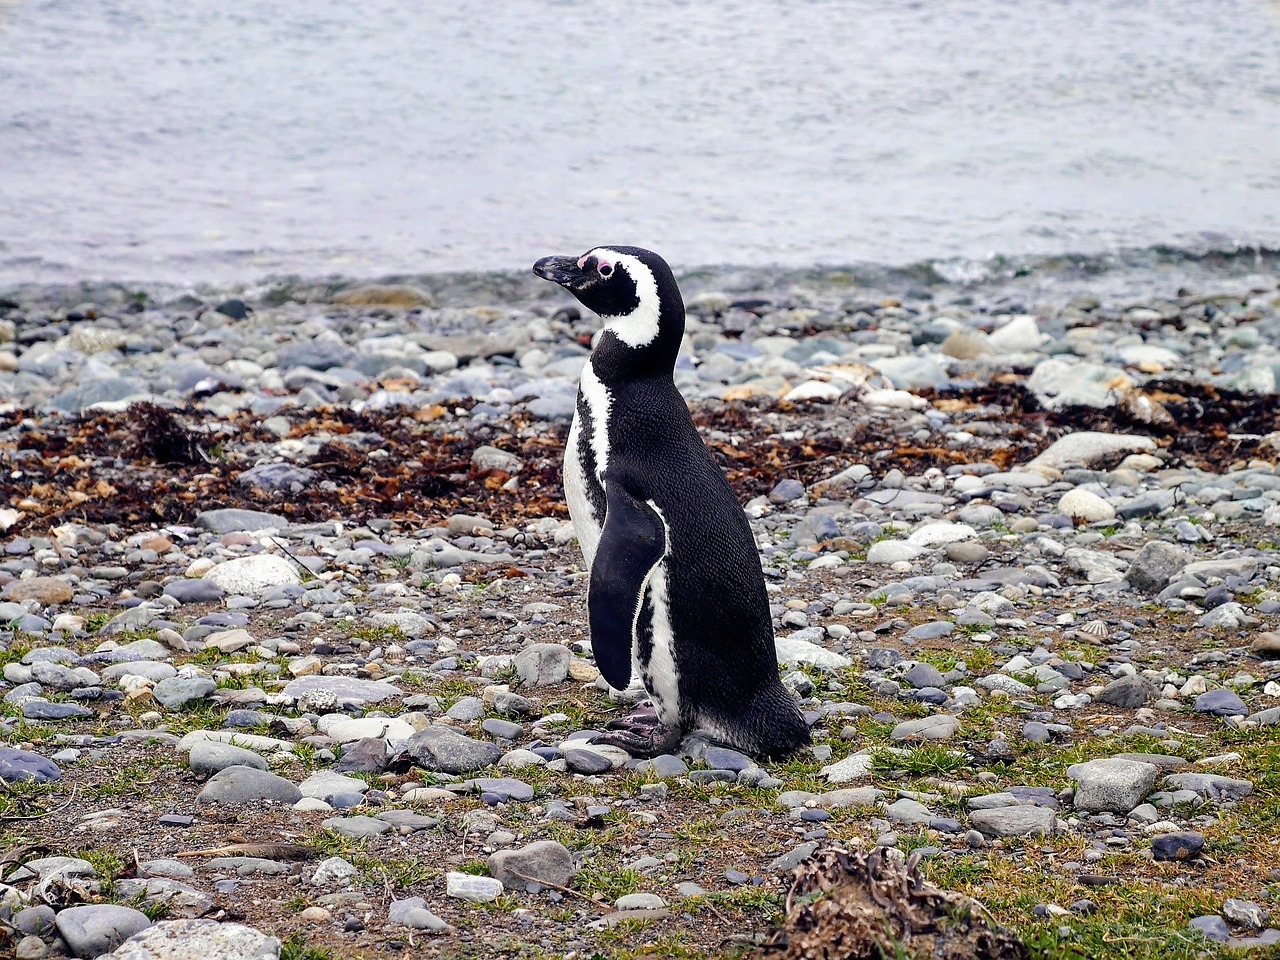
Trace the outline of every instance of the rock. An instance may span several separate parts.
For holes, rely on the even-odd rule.
[[[1191,791],[1210,801],[1236,801],[1251,795],[1254,788],[1252,782],[1213,774],[1188,773],[1166,775],[1165,781],[1175,789]]]
[[[0,746],[0,780],[11,782],[30,780],[40,783],[51,782],[60,778],[61,772],[57,764],[41,755],[28,751]]]
[[[452,929],[449,924],[428,910],[423,897],[412,897],[402,900],[392,901],[388,908],[388,923],[435,933],[443,933]]]
[[[1063,495],[1058,502],[1059,511],[1074,520],[1079,520],[1089,523],[1109,521],[1115,519],[1116,511],[1106,500],[1090,491],[1078,488]]]
[[[469,773],[495,764],[502,755],[501,749],[493,743],[472,739],[446,727],[432,726],[412,736],[406,745],[406,752],[422,769],[455,774]]]
[[[926,825],[934,818],[934,814],[923,804],[910,798],[901,798],[888,805],[884,813],[890,821],[911,825]]]
[[[596,775],[608,772],[613,766],[612,762],[606,757],[590,749],[569,747],[562,745],[561,751],[569,771],[585,775]]]
[[[1152,840],[1152,848],[1154,859],[1158,861],[1179,861],[1192,859],[1199,855],[1205,845],[1205,839],[1201,833],[1188,831],[1156,835]]]
[[[866,559],[868,563],[887,565],[900,562],[913,560],[928,552],[925,547],[909,543],[905,541],[883,540],[872,544],[867,551]]]
[[[943,546],[955,542],[972,539],[977,536],[976,530],[966,523],[934,522],[923,525],[909,535],[907,542],[913,545],[928,548]]]
[[[301,579],[292,562],[275,554],[262,554],[223,561],[208,571],[203,577],[230,594],[257,597],[274,587],[300,583]]]
[[[188,763],[192,772],[200,777],[209,777],[230,766],[243,766],[252,767],[264,771],[268,769],[266,760],[254,752],[229,744],[206,740],[192,744]]]
[[[60,911],[54,919],[57,929],[75,957],[96,958],[115,949],[135,934],[151,926],[151,920],[139,910],[112,904],[95,904],[69,907]]]
[[[43,607],[71,602],[74,595],[73,587],[64,579],[59,577],[36,577],[23,580],[15,580],[3,589],[4,598],[19,603],[33,599]]]
[[[278,960],[281,949],[280,941],[242,924],[202,919],[161,920],[132,937],[112,953],[99,960]]]
[[[288,526],[289,522],[285,517],[269,513],[233,508],[224,508],[201,512],[195,519],[195,526],[218,535],[239,532],[256,532],[268,530],[278,530]]]
[[[660,910],[666,907],[665,901],[657,895],[644,893],[634,893],[622,896],[615,901],[614,905],[617,910]]]
[[[478,472],[484,473],[496,470],[511,474],[516,474],[522,469],[523,463],[520,457],[492,446],[483,445],[476,448],[472,453],[471,460],[472,467]]]
[[[286,779],[251,766],[233,766],[222,769],[209,780],[197,796],[197,802],[242,805],[264,801],[292,804],[301,799],[302,794],[298,787]]]
[[[774,639],[778,663],[784,665],[808,664],[830,672],[835,672],[852,665],[852,660],[844,655],[828,650],[808,641],[791,636],[779,636]]]
[[[1143,706],[1155,693],[1140,676],[1125,676],[1112,681],[1094,698],[1096,702],[1118,707],[1124,709],[1136,709]]]
[[[434,300],[428,292],[412,285],[404,284],[363,284],[333,293],[331,300],[334,304],[345,306],[377,306],[407,309],[434,306]]]
[[[1057,831],[1056,813],[1051,809],[1028,805],[1018,805],[973,811],[970,815],[971,825],[986,837],[1035,836],[1049,835]]]
[[[1230,931],[1226,921],[1219,915],[1205,915],[1191,919],[1189,924],[1190,928],[1201,933],[1208,941],[1224,943],[1230,939]]]
[[[1223,903],[1222,914],[1228,921],[1253,930],[1260,930],[1266,925],[1268,918],[1266,909],[1259,904],[1251,901],[1233,898],[1229,898]]]
[[[214,908],[216,902],[212,896],[176,880],[163,877],[146,877],[137,879],[121,878],[115,882],[115,894],[128,902],[145,906],[164,907],[167,917],[173,918],[202,916]]]
[[[1024,314],[1015,316],[1006,323],[989,334],[986,341],[991,348],[1000,353],[1031,352],[1038,350],[1046,338],[1046,334],[1040,330],[1035,316]]]
[[[836,763],[822,767],[820,772],[830,783],[843,783],[852,781],[869,775],[873,762],[872,754],[868,753],[855,753]]]
[[[1077,781],[1074,803],[1077,809],[1083,812],[1109,812],[1126,814],[1141,803],[1154,786],[1159,770],[1154,764],[1111,758],[1071,765],[1066,773]]]
[[[1073,464],[1078,464],[1085,467],[1093,467],[1104,459],[1123,452],[1155,452],[1156,446],[1151,437],[1083,431],[1069,434],[1059,439],[1029,463],[1028,467],[1047,467],[1057,469]]]
[[[216,312],[222,314],[235,320],[241,320],[246,319],[251,310],[242,300],[234,298],[224,301],[213,308]]]
[[[1249,712],[1247,707],[1241,698],[1233,691],[1226,688],[1220,688],[1203,693],[1198,696],[1195,702],[1195,711],[1223,717],[1238,716],[1247,716]]]
[[[1040,361],[1026,381],[1026,387],[1035,394],[1042,407],[1048,410],[1056,411],[1072,406],[1085,406],[1103,408],[1114,406],[1123,392],[1132,387],[1133,381],[1120,369],[1087,362],[1073,362],[1056,358]],[[1142,437],[1145,444],[1121,447],[1120,450],[1154,450],[1154,442]],[[1055,462],[1045,461],[1037,465],[1058,466]]]
[[[355,772],[372,773],[381,773],[387,769],[389,755],[386,741],[380,738],[365,738],[344,744],[341,756],[333,769],[339,773],[351,773]]]
[[[1189,562],[1190,556],[1184,549],[1168,542],[1157,540],[1146,543],[1134,559],[1126,575],[1128,582],[1134,589],[1147,594],[1159,593]]]
[[[283,696],[301,703],[322,695],[331,701],[334,707],[344,704],[359,706],[379,703],[390,698],[401,696],[402,690],[388,682],[338,676],[302,676],[291,681],[284,687]]]
[[[1067,549],[1064,556],[1071,569],[1085,578],[1089,583],[1097,584],[1123,582],[1128,565],[1123,559],[1109,554],[1077,547]]]
[[[204,700],[218,687],[213,680],[201,677],[188,677],[174,676],[159,682],[152,689],[151,693],[155,700],[167,710],[178,711]]]
[[[469,874],[451,871],[446,873],[446,896],[476,903],[494,901],[504,893],[504,887],[501,881],[491,877],[476,876]]]
[[[1257,635],[1250,644],[1250,652],[1264,659],[1280,657],[1280,631],[1267,631]]]
[[[368,816],[359,815],[357,816],[328,818],[322,822],[322,827],[330,832],[356,839],[366,839],[392,831],[392,824],[386,821]]]
[[[891,740],[896,741],[921,740],[948,740],[959,730],[959,720],[950,714],[938,714],[920,719],[904,721],[896,725],[891,732]]]
[[[522,649],[514,658],[514,665],[521,680],[525,685],[534,687],[554,685],[562,682],[567,678],[572,655],[568,648],[560,644],[548,643],[536,643]]]
[[[488,864],[491,875],[509,889],[522,889],[530,881],[550,885],[567,886],[574,873],[573,859],[569,850],[557,842],[548,840],[535,842],[516,850],[499,850],[489,857]]]

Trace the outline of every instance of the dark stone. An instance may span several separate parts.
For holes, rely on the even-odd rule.
[[[1137,676],[1128,676],[1119,678],[1109,683],[1096,697],[1095,701],[1125,709],[1136,709],[1143,706],[1152,695],[1152,690],[1142,678]]]
[[[244,320],[252,310],[242,300],[233,298],[225,301],[215,307],[215,311],[236,320]]]
[[[340,759],[334,769],[340,773],[362,772],[367,773],[380,773],[386,770],[388,763],[388,752],[386,742],[380,738],[366,738],[344,745]]]
[[[1182,861],[1191,859],[1199,855],[1205,845],[1205,839],[1200,833],[1190,831],[1157,835],[1152,841],[1153,858],[1158,861]]]
[[[41,755],[27,751],[0,746],[0,779],[12,782],[30,779],[40,782],[47,782],[58,780],[61,774],[57,764]]]
[[[1249,711],[1242,699],[1234,692],[1225,687],[1205,692],[1196,698],[1195,711],[1218,716],[1227,716],[1248,715]]]

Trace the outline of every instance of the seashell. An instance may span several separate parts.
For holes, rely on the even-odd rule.
[[[1109,626],[1102,620],[1096,619],[1087,622],[1079,628],[1081,632],[1099,639],[1104,639],[1108,637],[1110,633]]]

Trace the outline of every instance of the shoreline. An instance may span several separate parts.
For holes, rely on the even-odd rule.
[[[489,285],[298,287],[300,295],[127,304],[33,299],[0,315],[0,776],[11,782],[0,802],[15,861],[0,865],[1,917],[19,927],[23,956],[106,952],[113,934],[243,937],[284,960],[505,955],[533,960],[580,956],[750,957],[780,929],[793,870],[808,871],[823,841],[917,853],[928,881],[975,898],[1040,957],[1160,960],[1262,955],[1280,941],[1273,900],[1280,773],[1280,284],[1233,261],[1217,285],[1137,299],[1059,287],[1041,302],[1008,285],[871,295],[868,288],[787,280],[748,289],[692,285],[678,385],[748,515],[766,574],[782,675],[811,721],[815,747],[790,759],[758,761],[689,736],[678,753],[644,765],[584,740],[625,709],[599,682],[586,629],[585,577],[560,488],[560,456],[595,321],[517,277]]]

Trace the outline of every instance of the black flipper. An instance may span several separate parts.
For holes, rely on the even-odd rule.
[[[616,481],[605,479],[606,518],[591,571],[588,602],[591,642],[597,665],[605,679],[616,689],[624,689],[630,684],[633,640],[645,589],[652,571],[665,555],[667,549],[665,525],[655,509],[635,498]]]

